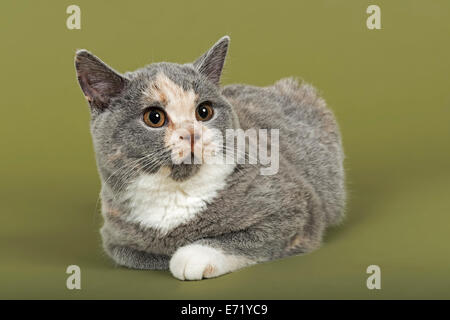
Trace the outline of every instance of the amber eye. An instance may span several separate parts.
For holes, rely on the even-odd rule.
[[[164,125],[166,121],[166,117],[165,113],[161,109],[154,107],[147,109],[144,114],[143,119],[146,124],[151,127],[157,128],[162,126]]]
[[[208,102],[206,102],[199,105],[196,110],[196,119],[199,121],[207,121],[211,119],[214,113],[211,104]]]

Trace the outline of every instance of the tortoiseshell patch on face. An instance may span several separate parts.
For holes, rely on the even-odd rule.
[[[150,83],[144,92],[144,96],[148,104],[157,103],[163,106],[168,118],[164,141],[166,147],[172,151],[172,158],[176,164],[182,161],[193,153],[200,158],[204,159],[204,153],[203,149],[211,144],[214,135],[207,132],[212,131],[200,121],[196,120],[196,110],[199,98],[193,89],[185,90],[180,86],[175,83],[164,74],[160,72],[157,75],[155,80]]]
[[[156,77],[156,79],[150,83],[144,94],[148,99],[149,103],[157,101],[162,104],[172,123],[172,125],[186,121],[190,121],[195,120],[195,110],[198,97],[196,93],[192,89],[187,91],[168,78],[165,74],[160,72]]]

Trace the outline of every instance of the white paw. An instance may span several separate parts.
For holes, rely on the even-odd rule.
[[[181,280],[200,280],[203,278],[209,278],[216,277],[240,268],[251,263],[248,259],[225,254],[220,250],[211,247],[198,244],[192,244],[180,248],[175,252],[170,261],[169,267],[173,276]]]
[[[219,265],[220,261],[224,259],[224,255],[219,250],[209,247],[197,244],[189,245],[180,248],[175,252],[170,261],[169,267],[174,277],[175,277],[181,280],[200,280],[204,277],[213,277],[221,274]]]

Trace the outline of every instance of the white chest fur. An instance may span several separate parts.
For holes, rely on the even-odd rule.
[[[127,189],[124,198],[130,201],[131,210],[130,214],[127,218],[128,221],[138,223],[144,227],[150,227],[158,230],[163,233],[166,233],[172,229],[191,220],[200,212],[206,208],[207,202],[213,200],[217,194],[217,192],[225,187],[227,178],[234,168],[232,165],[225,165],[203,164],[200,169],[193,177],[181,182],[176,182],[170,178],[168,169],[161,170],[155,174],[139,176]]]

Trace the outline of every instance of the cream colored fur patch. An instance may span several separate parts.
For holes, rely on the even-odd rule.
[[[144,96],[148,98],[150,102],[158,101],[162,103],[172,123],[176,125],[187,121],[191,121],[195,120],[195,108],[198,97],[192,89],[187,91],[186,91],[181,87],[168,78],[165,74],[160,73],[156,76],[156,80],[150,83],[148,87],[144,92]]]

